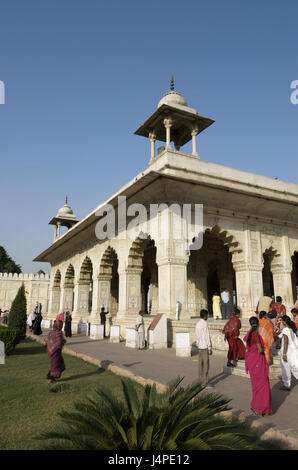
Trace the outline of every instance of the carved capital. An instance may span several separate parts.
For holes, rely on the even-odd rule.
[[[170,118],[165,118],[164,120],[164,124],[165,128],[171,128],[171,127],[173,123],[172,119]]]

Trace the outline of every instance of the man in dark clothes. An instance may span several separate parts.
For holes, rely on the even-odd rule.
[[[108,313],[110,312],[105,312],[105,310],[103,306],[101,309],[100,316],[101,320],[101,324],[104,325],[104,332],[103,336],[105,337],[106,336],[105,331],[106,333],[106,315],[110,314]]]

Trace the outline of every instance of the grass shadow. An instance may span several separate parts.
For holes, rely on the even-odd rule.
[[[13,352],[9,355],[12,356],[30,355],[34,355],[43,354],[46,352],[46,345],[41,345],[35,346],[31,345],[33,346],[18,347],[12,351]]]
[[[83,374],[74,375],[72,376],[60,379],[59,380],[57,383],[67,382],[73,380],[89,377],[93,375],[100,374],[104,373],[106,371],[102,368],[100,368],[96,370],[95,371]]]

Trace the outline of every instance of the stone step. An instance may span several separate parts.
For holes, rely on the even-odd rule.
[[[243,377],[250,378],[249,374],[250,373],[246,374],[245,369],[245,361],[238,361],[237,365],[236,367],[232,367],[224,366],[223,369],[223,373],[231,375],[241,376]],[[280,363],[274,363],[274,364],[270,366],[270,370],[269,377],[272,379],[277,379],[281,378],[281,368]]]

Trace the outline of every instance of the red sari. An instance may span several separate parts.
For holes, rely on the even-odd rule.
[[[231,362],[232,360],[245,359],[245,347],[243,343],[239,337],[241,326],[241,322],[237,315],[234,315],[226,324],[222,332],[227,340],[229,345],[228,356],[228,361]]]
[[[256,411],[262,414],[272,414],[272,401],[269,377],[269,367],[264,354],[259,352],[257,346],[257,342],[264,348],[264,343],[261,336],[256,332],[252,333],[250,345],[247,344],[245,358],[246,373],[249,372],[251,381],[253,397],[251,403],[251,408]],[[244,339],[246,343],[248,338],[249,332],[248,332]]]

